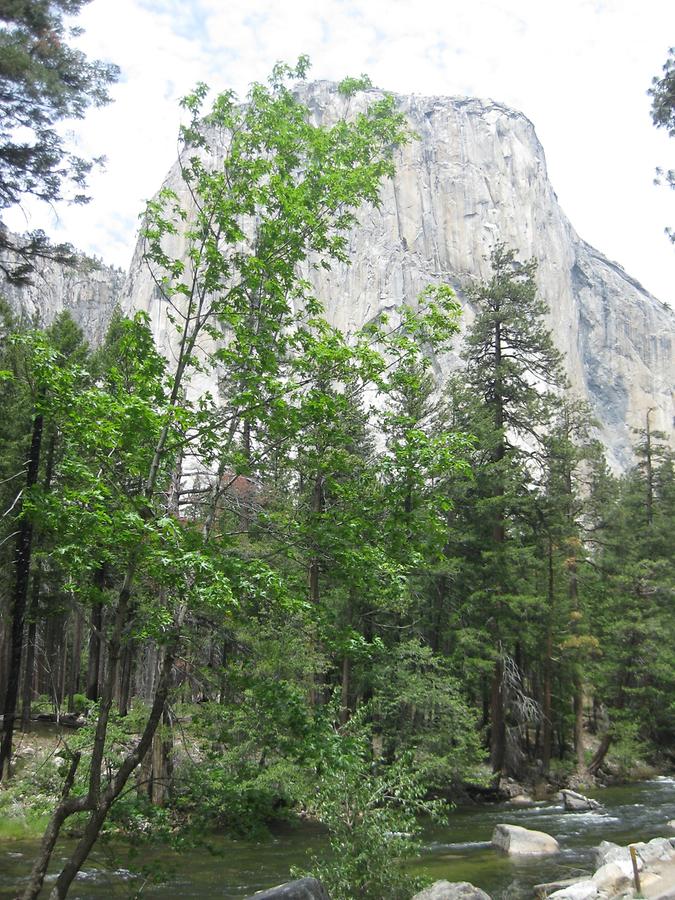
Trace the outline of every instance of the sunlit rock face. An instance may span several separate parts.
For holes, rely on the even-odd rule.
[[[320,296],[324,298],[330,318],[343,329],[351,329],[404,299],[411,300],[428,282],[447,281],[454,286],[463,304],[465,328],[474,316],[465,295],[468,282],[490,274],[486,257],[497,239],[516,249],[522,258],[536,258],[538,289],[550,309],[549,322],[558,348],[565,353],[568,374],[575,393],[588,400],[601,426],[601,436],[619,467],[630,464],[631,427],[644,427],[648,409],[653,408],[649,424],[673,436],[673,340],[675,320],[674,311],[646,292],[634,279],[579,238],[561,209],[547,176],[545,156],[529,119],[498,103],[485,100],[414,96],[397,98],[419,138],[402,151],[395,179],[383,187],[381,209],[363,211],[350,243],[352,265],[314,276]],[[308,89],[309,102],[319,119],[331,120],[346,105],[330,84],[318,83]],[[458,363],[457,353],[438,361],[443,374]]]
[[[673,435],[673,374],[672,347],[675,318],[673,311],[644,290],[635,280],[580,239],[564,215],[548,178],[543,150],[527,117],[493,101],[462,98],[399,96],[398,101],[417,137],[398,154],[396,177],[383,185],[380,208],[363,207],[349,241],[351,264],[307,271],[332,323],[350,332],[381,313],[413,300],[430,281],[452,284],[463,306],[463,328],[471,323],[474,313],[466,295],[469,282],[489,276],[488,254],[496,241],[503,241],[525,259],[536,258],[538,289],[550,308],[549,323],[558,346],[566,355],[567,372],[576,395],[588,400],[600,425],[600,436],[610,450],[610,459],[619,469],[631,464],[631,428],[643,428],[650,408],[650,426]],[[146,309],[160,345],[169,356],[175,338],[138,245],[124,291],[125,309]],[[315,82],[299,90],[317,122],[330,123],[341,115],[351,115],[379,96],[376,90],[347,101],[330,82]],[[453,351],[434,361],[440,381],[461,363],[459,337]],[[167,182],[184,198],[177,165],[167,175]],[[181,235],[175,235],[168,250],[179,256],[183,248]],[[215,161],[222,153],[222,147],[213,149]]]
[[[630,463],[631,427],[644,427],[647,411],[653,408],[649,424],[673,435],[673,382],[672,341],[675,319],[674,312],[645,291],[635,280],[580,239],[561,210],[547,175],[544,153],[530,121],[521,114],[493,101],[440,97],[399,96],[398,101],[417,136],[398,156],[396,177],[383,185],[380,208],[363,207],[349,241],[351,265],[334,265],[331,271],[307,270],[331,322],[350,332],[384,311],[390,311],[403,301],[413,301],[429,282],[448,282],[455,288],[464,308],[464,329],[473,320],[473,311],[465,293],[470,280],[489,276],[488,252],[497,240],[517,250],[523,259],[536,258],[538,288],[550,308],[549,322],[557,345],[565,354],[568,374],[576,395],[589,400],[614,463],[621,469]],[[375,90],[348,101],[329,82],[316,82],[300,90],[316,122],[329,124],[339,116],[352,114],[377,97]],[[139,247],[130,271],[129,292],[133,307],[147,309],[161,344],[167,349],[171,345],[153,283],[144,269]],[[440,379],[459,364],[460,339],[454,351],[435,361]],[[168,183],[181,193],[178,170],[176,166],[169,174]],[[181,237],[175,236],[173,249],[179,254]]]

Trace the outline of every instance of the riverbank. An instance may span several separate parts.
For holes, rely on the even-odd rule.
[[[495,899],[508,895],[509,900],[532,900],[534,885],[545,881],[590,877],[597,868],[595,849],[604,839],[622,845],[668,834],[667,821],[675,818],[675,779],[661,776],[641,783],[596,789],[591,794],[602,802],[602,809],[578,813],[566,812],[561,803],[538,801],[524,808],[510,803],[461,805],[452,810],[446,822],[427,826],[424,833],[424,851],[409,865],[413,872],[430,880],[467,881],[477,885]],[[237,900],[289,879],[292,868],[311,872],[310,855],[327,853],[326,833],[307,822],[275,827],[265,840],[235,840],[217,835],[209,837],[204,846],[180,850],[158,843],[130,843],[115,835],[108,836],[96,850],[77,885],[80,900],[126,897],[142,888],[144,895],[161,900],[216,900]],[[554,834],[562,847],[560,853],[544,859],[517,860],[500,853],[489,845],[496,823],[507,822]],[[0,899],[9,900],[15,896],[17,884],[26,877],[38,846],[37,838],[0,841]],[[65,856],[74,842],[67,837],[61,855]]]

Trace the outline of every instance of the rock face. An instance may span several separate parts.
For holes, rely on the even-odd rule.
[[[650,409],[650,426],[673,435],[673,371],[672,348],[675,313],[644,290],[634,279],[579,238],[560,208],[547,175],[544,154],[531,123],[524,115],[493,101],[463,98],[400,96],[396,99],[418,137],[400,152],[395,179],[383,185],[381,208],[364,208],[348,243],[352,265],[307,272],[332,322],[348,332],[404,301],[412,301],[429,282],[451,283],[463,304],[465,329],[475,316],[465,290],[471,279],[488,276],[487,254],[498,239],[525,257],[537,259],[539,292],[550,308],[550,325],[559,348],[566,353],[567,372],[577,395],[588,400],[600,425],[600,436],[610,451],[610,460],[620,469],[632,464],[630,427],[643,427]],[[58,305],[71,305],[79,322],[99,334],[110,306],[102,286],[93,285],[91,299],[76,298],[66,275],[46,273],[50,298],[30,297],[26,303],[41,306],[46,321]],[[147,310],[160,346],[168,353],[173,337],[138,247],[124,292],[124,308]],[[380,95],[376,90],[348,101],[328,82],[315,82],[299,89],[317,122],[329,122],[344,114],[352,114]],[[434,361],[440,381],[459,364],[460,340],[452,352]],[[167,183],[183,196],[177,166],[168,174]],[[183,238],[177,233],[168,249],[180,253]]]
[[[411,900],[491,900],[490,896],[482,890],[467,882],[449,882],[445,880],[441,880],[436,882],[428,888],[416,894]]]
[[[95,263],[83,257],[77,267],[66,266],[52,261],[38,260],[29,285],[18,287],[6,282],[0,273],[0,296],[7,300],[14,310],[36,320],[39,325],[49,325],[62,310],[68,310],[91,344],[98,346],[102,341],[116,305],[121,304],[125,274],[120,270]],[[7,259],[12,263],[15,258],[5,251],[0,263]]]
[[[492,845],[509,854],[518,855],[545,855],[557,853],[560,849],[557,840],[553,837],[543,832],[524,828],[520,826],[505,824],[497,824],[492,836]]]
[[[675,315],[612,262],[580,239],[562,212],[547,176],[544,153],[530,121],[523,115],[496,102],[465,98],[398,96],[398,104],[419,137],[400,152],[394,179],[383,186],[381,208],[363,208],[349,242],[351,264],[308,273],[332,323],[349,332],[404,301],[412,301],[429,282],[451,283],[463,304],[465,328],[475,315],[465,294],[469,281],[489,275],[486,257],[496,240],[504,241],[523,257],[538,260],[538,287],[550,310],[550,323],[557,345],[566,354],[568,374],[577,395],[587,399],[601,425],[601,435],[615,464],[621,468],[631,464],[630,427],[644,427],[647,410],[653,408],[650,425],[673,435],[673,380],[672,337],[675,330]],[[330,82],[317,82],[302,87],[301,94],[318,122],[333,122],[339,115],[356,112],[380,94],[374,90],[347,102]],[[166,331],[152,283],[135,253],[128,288],[132,305],[148,310],[162,344],[167,342]],[[458,349],[435,362],[441,379],[460,364]],[[167,184],[181,192],[177,166],[168,175]],[[181,236],[177,235],[173,249],[180,250]]]

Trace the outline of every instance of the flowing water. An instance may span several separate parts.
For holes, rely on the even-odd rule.
[[[532,898],[532,885],[594,870],[593,848],[604,839],[623,844],[669,834],[666,822],[675,818],[675,778],[660,777],[635,784],[602,789],[592,793],[603,805],[602,810],[586,813],[565,812],[560,804],[542,802],[530,807],[514,807],[507,804],[462,806],[451,811],[447,825],[430,828],[425,834],[426,851],[411,867],[435,880],[470,881],[496,898]],[[236,900],[288,879],[291,866],[306,867],[309,854],[325,849],[326,835],[308,826],[286,829],[261,843],[213,838],[210,848],[181,852],[145,849],[135,853],[124,846],[99,847],[72,888],[69,896],[83,900],[142,896],[159,900],[229,898]],[[561,852],[554,856],[518,861],[491,848],[490,839],[494,826],[502,821],[554,834],[561,846]],[[0,845],[0,899],[5,900],[14,897],[27,874],[38,842],[8,841]],[[141,872],[162,867],[163,884],[150,884]],[[64,858],[69,847],[66,843],[58,856]]]

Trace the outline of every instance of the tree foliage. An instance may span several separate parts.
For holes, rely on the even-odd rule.
[[[664,128],[670,137],[675,136],[675,48],[670,48],[667,58],[662,68],[661,76],[655,76],[652,80],[652,86],[648,92],[652,99],[651,114],[654,125],[658,128]],[[657,180],[663,177],[671,188],[675,188],[675,170],[667,170],[657,169]],[[675,241],[675,231],[667,227],[666,232],[674,243]]]
[[[30,196],[49,203],[65,200],[77,203],[87,202],[86,189],[87,176],[102,159],[87,160],[73,152],[59,126],[64,121],[83,118],[87,110],[110,102],[109,87],[118,79],[119,69],[111,63],[89,59],[70,42],[82,31],[69,23],[69,17],[77,15],[89,0],[11,0],[0,7],[0,212]],[[43,232],[34,232],[16,242],[2,229],[0,233],[0,248],[11,249],[17,256],[17,264],[4,264],[2,268],[8,278],[22,284],[28,279],[34,257],[51,258],[61,262],[73,261],[74,253],[67,245],[52,246]]]
[[[88,60],[83,53],[66,43],[81,32],[68,24],[65,17],[76,15],[88,0],[19,0],[4,4],[0,15],[0,150],[0,209],[19,202],[27,193],[50,203],[67,196],[63,191],[73,186],[78,192],[72,198],[78,203],[87,199],[81,192],[93,163],[71,153],[56,126],[64,119],[82,118],[89,106],[99,106],[109,102],[108,87],[118,78],[118,68],[112,64]]]

